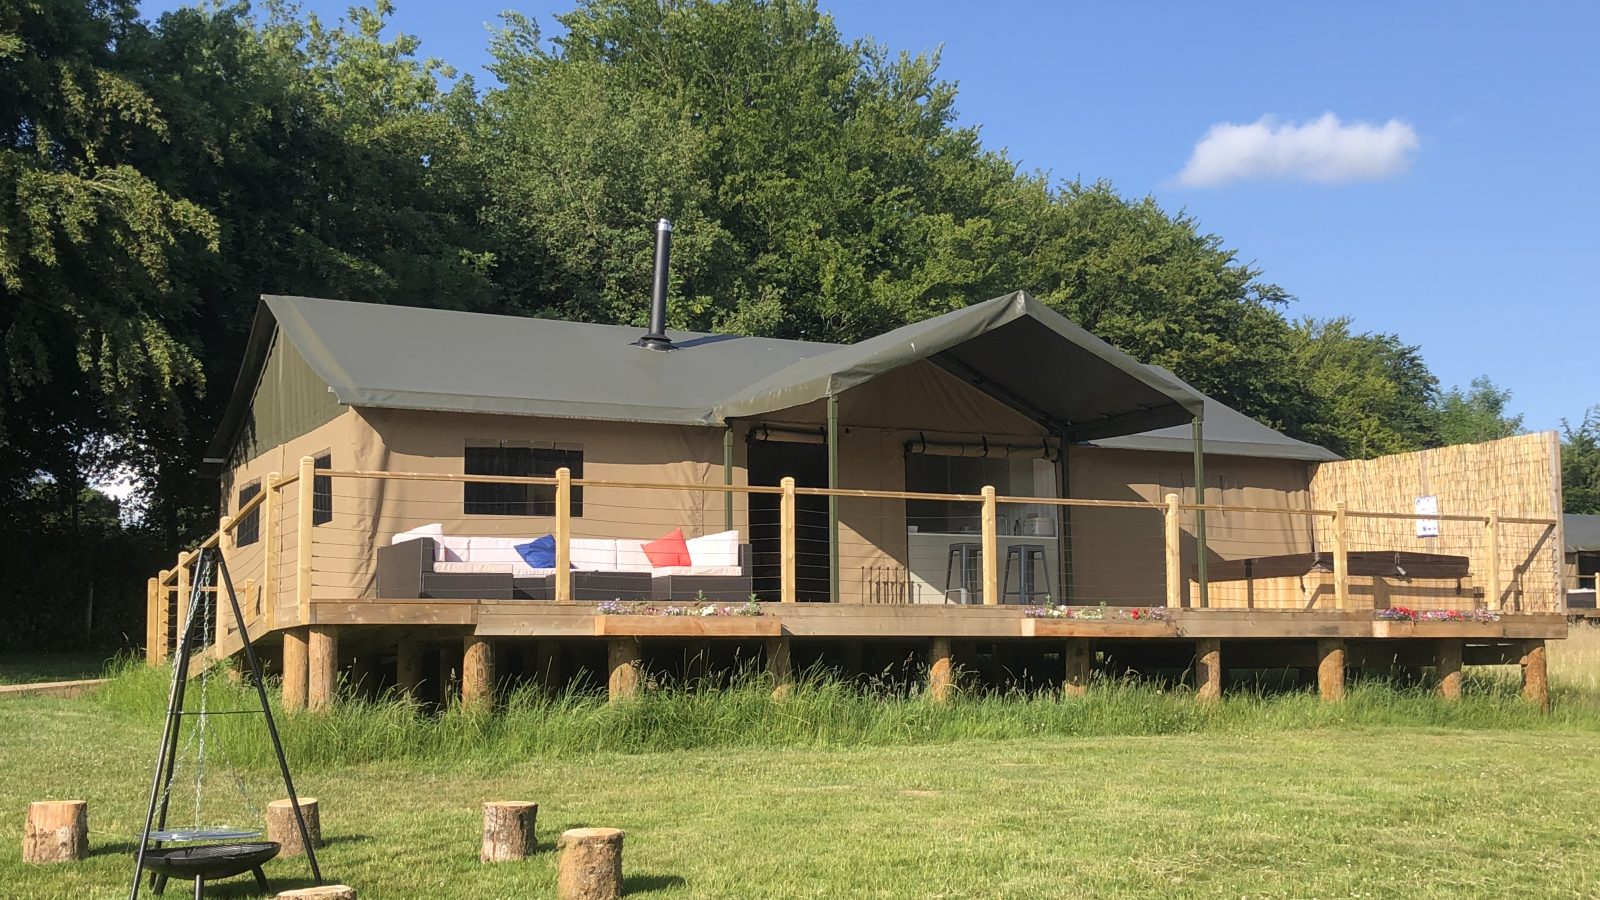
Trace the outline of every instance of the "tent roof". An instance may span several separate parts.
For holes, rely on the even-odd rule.
[[[1185,423],[1204,412],[1203,397],[1164,372],[1144,365],[1019,291],[957,310],[795,362],[722,401],[714,410],[721,419],[748,417],[797,406],[846,390],[903,365],[926,359],[1075,441]]]
[[[1299,460],[1319,462],[1340,460],[1340,456],[1320,446],[1289,437],[1202,393],[1205,403],[1203,423],[1205,452],[1212,454]],[[1191,426],[1180,425],[1137,434],[1100,439],[1090,442],[1095,446],[1118,449],[1163,451],[1189,453],[1192,447]],[[1194,389],[1165,368],[1150,366],[1175,382]]]
[[[847,389],[900,366],[926,359],[1075,440],[1093,440],[1096,444],[1189,452],[1189,418],[1204,410],[1207,452],[1306,459],[1334,459],[1331,453],[1288,438],[1197,392],[1164,369],[1142,365],[1020,292],[909,325],[853,345],[670,331],[677,349],[667,354],[634,347],[640,328],[285,296],[264,296],[245,353],[244,365],[209,456],[224,458],[245,420],[274,335],[288,340],[343,405],[703,425],[790,408]]]
[[[1582,552],[1600,552],[1600,515],[1567,514],[1563,518],[1563,527],[1565,535],[1566,553]]]

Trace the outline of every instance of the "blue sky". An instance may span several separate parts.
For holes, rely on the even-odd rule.
[[[1600,402],[1600,225],[1600,62],[1600,5],[1573,3],[1100,3],[986,3],[937,0],[822,1],[847,37],[869,35],[895,50],[942,50],[942,76],[958,83],[962,122],[981,126],[985,143],[1057,178],[1109,179],[1126,195],[1154,194],[1169,211],[1184,210],[1297,297],[1291,316],[1351,316],[1360,329],[1395,332],[1418,346],[1446,388],[1485,373],[1514,394],[1512,404],[1532,429],[1554,428]],[[486,80],[487,32],[508,0],[397,0],[396,27],[422,37],[422,49]],[[514,4],[552,34],[565,3]],[[349,4],[312,0],[303,7],[334,18]],[[151,15],[178,4],[151,1],[143,7]],[[1207,134],[1195,166],[1180,178]]]

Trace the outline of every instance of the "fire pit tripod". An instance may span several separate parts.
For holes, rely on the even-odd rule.
[[[203,547],[195,563],[195,576],[188,601],[188,611],[174,654],[174,667],[165,724],[155,767],[145,824],[138,848],[129,900],[138,899],[144,873],[150,872],[154,894],[162,894],[170,878],[193,879],[195,900],[203,897],[205,882],[252,873],[262,893],[271,893],[261,865],[279,854],[279,843],[248,839],[261,837],[261,830],[249,827],[205,825],[198,823],[205,768],[207,726],[211,715],[256,714],[255,709],[213,711],[208,708],[210,666],[201,672],[200,707],[193,710],[185,708],[193,652],[214,641],[214,610],[225,593],[238,629],[256,699],[275,753],[277,763],[315,883],[322,884],[322,877],[269,703],[260,662],[255,653],[226,563],[220,553]],[[196,735],[195,796],[196,823],[190,828],[169,827],[168,814],[180,739],[186,718],[194,720],[191,737]],[[215,578],[213,596],[206,597],[206,585]]]

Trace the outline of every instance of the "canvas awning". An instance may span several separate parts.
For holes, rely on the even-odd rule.
[[[867,340],[794,362],[715,406],[715,416],[723,420],[758,416],[833,396],[887,372],[926,359],[1071,440],[1088,440],[1184,424],[1204,414],[1204,397],[1162,371],[1147,367],[1020,291],[903,327]]]

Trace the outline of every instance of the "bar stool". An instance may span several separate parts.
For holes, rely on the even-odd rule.
[[[960,578],[958,589],[962,591],[962,598],[959,602],[965,604],[972,603],[981,592],[981,572],[982,544],[977,542],[954,542],[949,545],[944,593],[945,601],[949,602],[952,585],[952,575],[959,564]]]
[[[1026,543],[1011,545],[1007,548],[1001,602],[1014,595],[1022,603],[1032,603],[1035,595],[1048,596],[1050,592],[1048,586],[1052,585],[1045,545]],[[1013,559],[1017,561],[1019,576],[1019,587],[1017,592],[1011,592],[1009,586]],[[1037,590],[1034,575],[1035,563],[1043,569],[1045,586],[1045,590]]]

